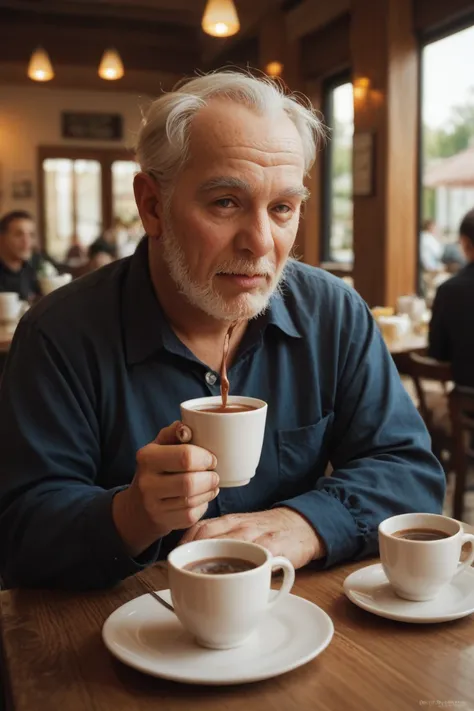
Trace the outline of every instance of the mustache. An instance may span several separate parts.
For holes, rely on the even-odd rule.
[[[222,274],[243,275],[250,277],[259,276],[266,276],[273,277],[276,271],[275,264],[269,259],[263,258],[256,261],[252,260],[234,259],[222,263],[214,270],[214,275]]]

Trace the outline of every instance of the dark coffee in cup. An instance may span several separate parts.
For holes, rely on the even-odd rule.
[[[229,404],[225,406],[221,405],[217,405],[197,408],[195,408],[201,412],[215,413],[226,414],[232,414],[246,412],[258,409],[257,407],[237,403],[235,404]]]
[[[435,541],[450,537],[450,534],[440,530],[425,528],[413,528],[409,529],[403,529],[392,534],[394,537],[414,541]]]
[[[258,567],[258,565],[250,561],[243,559],[231,557],[216,557],[212,558],[207,558],[189,563],[183,567],[183,570],[199,574],[216,575],[230,574],[244,572]]]

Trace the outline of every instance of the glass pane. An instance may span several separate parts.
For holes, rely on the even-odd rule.
[[[65,159],[47,159],[43,163],[45,194],[45,208],[46,250],[50,255],[58,260],[62,260],[71,242],[74,229],[72,195],[73,197],[73,161]]]
[[[351,83],[347,83],[332,89],[332,125],[330,161],[330,184],[329,259],[336,262],[353,263],[353,210],[352,187],[352,148],[354,121],[353,98],[353,89]]]
[[[464,258],[458,243],[458,232],[460,223],[465,213],[474,207],[474,76],[472,68],[474,64],[474,26],[427,45],[423,50],[422,61],[422,120],[423,142],[422,187],[422,223],[420,231],[420,252],[421,284],[424,295],[431,301],[438,285],[462,266]]]
[[[136,245],[144,233],[143,227],[137,210],[133,190],[133,180],[135,175],[140,169],[139,165],[133,161],[114,161],[112,165],[113,229],[115,242],[118,250],[118,257],[129,256],[135,249]]]
[[[101,185],[101,166],[99,162],[94,160],[74,160],[75,186],[76,235],[83,248],[89,245],[102,233],[102,208]]]

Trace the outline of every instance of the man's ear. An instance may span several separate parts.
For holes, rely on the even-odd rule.
[[[162,217],[163,219],[161,192],[160,187],[152,177],[140,171],[134,178],[134,193],[137,206],[146,234],[151,238],[159,238],[162,233]]]

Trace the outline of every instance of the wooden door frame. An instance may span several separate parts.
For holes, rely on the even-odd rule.
[[[135,157],[132,150],[124,148],[111,148],[81,147],[61,145],[51,146],[39,146],[37,152],[38,203],[38,221],[42,248],[46,250],[46,232],[45,195],[45,185],[43,169],[43,163],[45,159],[96,160],[101,164],[102,230],[111,229],[113,220],[112,182],[111,167],[113,162],[120,160],[133,161]]]

